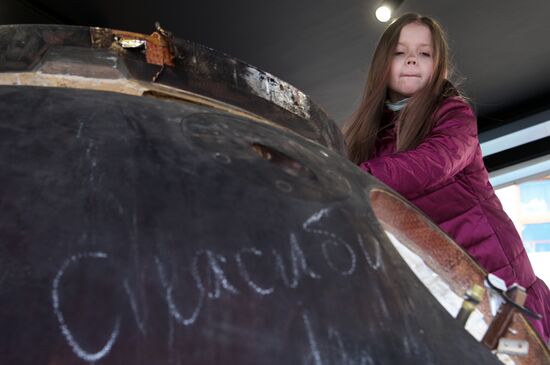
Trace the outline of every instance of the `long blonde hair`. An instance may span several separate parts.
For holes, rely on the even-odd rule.
[[[432,76],[425,87],[414,95],[408,102],[406,106],[399,114],[397,121],[397,151],[404,151],[417,147],[433,127],[433,114],[441,102],[447,97],[453,95],[458,95],[457,91],[447,79],[447,75],[450,71],[449,49],[445,33],[437,21],[431,18],[412,13],[408,13],[401,16],[388,27],[383,34],[376,49],[369,68],[368,76],[362,100],[360,105],[344,128],[344,132],[349,158],[354,162],[358,164],[368,159],[372,153],[378,132],[380,129],[384,103],[387,97],[387,86],[389,81],[392,58],[400,36],[401,29],[408,24],[416,22],[427,26],[431,31],[433,47],[434,69]]]

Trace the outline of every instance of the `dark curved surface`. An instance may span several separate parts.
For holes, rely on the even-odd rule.
[[[102,92],[26,87],[0,87],[0,364],[10,364],[392,364],[499,364],[495,357],[459,326],[417,281],[384,236],[367,201],[371,187],[384,188],[337,153],[290,132],[187,103],[163,101]]]
[[[181,39],[172,39],[175,52],[173,66],[164,67],[146,62],[146,53],[143,47],[136,49],[122,49],[115,40],[123,32],[104,28],[54,25],[0,25],[0,72],[40,72],[46,74],[63,74],[99,80],[109,80],[124,79],[167,86],[217,100],[253,113],[340,153],[344,155],[344,142],[337,126],[319,106],[299,90],[274,76],[249,64],[207,47]]]

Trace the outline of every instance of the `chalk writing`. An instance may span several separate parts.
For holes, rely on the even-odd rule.
[[[124,287],[127,295],[129,299],[131,308],[138,328],[142,334],[146,334],[146,330],[145,323],[138,311],[137,304],[135,297],[129,285],[127,280],[124,280]]]
[[[59,289],[59,285],[64,273],[68,266],[81,260],[86,258],[103,259],[107,259],[107,254],[102,252],[92,252],[88,253],[83,253],[73,256],[64,262],[64,263],[57,273],[53,282],[52,299],[54,311],[59,323],[61,331],[74,353],[80,358],[91,363],[99,360],[104,357],[109,353],[117,338],[119,333],[120,323],[120,318],[117,317],[117,319],[109,339],[102,348],[102,349],[94,353],[93,352],[89,352],[82,348],[74,337],[65,321],[64,317],[60,308]]]
[[[313,357],[315,365],[322,365],[321,355],[315,338],[307,312],[303,312],[303,317],[304,327],[305,327],[309,345],[310,346],[311,356]]]
[[[311,225],[319,222],[324,217],[328,216],[330,209],[323,209],[312,216],[304,222],[303,229],[307,232],[318,234],[330,238],[322,242],[322,248],[323,254],[329,266],[334,270],[341,273],[343,275],[350,275],[356,270],[356,254],[348,243],[333,233],[329,232],[325,230],[312,228]],[[336,247],[341,246],[345,247],[350,257],[350,267],[346,270],[341,270],[334,264],[329,255],[327,246],[329,244]]]
[[[344,365],[350,363],[350,358],[345,348],[344,343],[342,337],[339,332],[335,328],[331,326],[328,330],[328,336],[329,340],[335,340],[337,345],[337,347],[340,357],[338,364],[340,364]]]
[[[352,249],[347,243],[341,243],[337,241],[324,241],[322,244],[322,248],[323,254],[327,262],[331,268],[335,271],[339,272],[343,275],[351,275],[355,271],[356,263],[356,255]],[[339,270],[336,264],[332,260],[328,252],[327,244],[328,245],[338,246],[339,244],[343,244],[347,250],[351,259],[349,268],[346,270]]]
[[[186,318],[181,314],[174,301],[173,296],[173,289],[172,284],[169,284],[166,278],[164,268],[157,256],[155,259],[160,280],[165,292],[165,297],[168,307],[170,315],[181,325],[188,326],[195,322],[200,312],[203,303],[205,290],[198,273],[197,262],[197,256],[193,261],[191,272],[196,285],[195,286],[199,292],[198,301],[190,317]]]
[[[219,298],[220,294],[220,285],[229,292],[233,294],[238,294],[238,290],[231,284],[229,282],[220,264],[221,263],[226,263],[226,258],[221,255],[217,255],[213,252],[209,250],[204,251],[199,251],[196,255],[196,257],[203,254],[207,254],[208,263],[210,268],[214,274],[215,281],[214,282],[214,292],[209,292],[208,295],[211,298]]]
[[[309,353],[303,362],[306,364],[313,362],[314,365],[331,364],[346,365],[374,365],[375,363],[368,351],[368,345],[362,341],[352,341],[350,337],[346,337],[346,342],[339,331],[333,326],[328,324],[323,320],[321,324],[316,326],[317,330],[314,330],[311,318],[308,311],[304,310],[302,314],[302,319],[309,346]],[[327,324],[326,333],[322,328]],[[318,346],[321,342],[322,347]]]
[[[239,273],[251,288],[256,292],[261,295],[268,295],[274,293],[274,288],[272,287],[266,289],[261,287],[252,280],[248,271],[243,262],[242,255],[246,253],[252,254],[256,256],[262,256],[263,254],[261,251],[255,248],[245,248],[235,255],[235,259],[237,263],[239,269]]]
[[[157,275],[161,285],[161,293],[165,301],[170,318],[169,344],[173,345],[174,335],[174,323],[187,327],[194,325],[198,320],[207,300],[215,301],[225,294],[237,296],[242,294],[236,281],[239,277],[255,294],[267,297],[275,293],[278,284],[291,289],[297,289],[304,279],[321,280],[323,277],[313,269],[306,253],[321,252],[327,265],[332,271],[341,276],[351,276],[358,268],[358,250],[363,252],[367,265],[374,269],[382,267],[381,251],[378,242],[374,240],[374,256],[368,252],[361,236],[357,236],[355,246],[333,233],[321,228],[322,220],[330,216],[330,209],[322,209],[305,220],[302,226],[304,232],[322,237],[305,252],[295,232],[289,233],[287,255],[283,255],[277,249],[271,248],[271,251],[263,251],[256,247],[239,248],[236,252],[225,256],[209,249],[200,249],[190,255],[187,268],[190,278],[180,297],[191,302],[186,306],[176,302],[176,287],[180,288],[180,276],[167,268],[160,257],[154,257]],[[98,352],[91,352],[84,349],[77,341],[67,325],[60,306],[60,283],[69,265],[75,264],[84,259],[107,259],[107,254],[102,252],[91,252],[73,255],[64,262],[53,280],[52,297],[53,309],[63,335],[74,353],[83,360],[93,362],[100,360],[110,352],[118,337],[120,326],[120,317],[118,316],[106,344]],[[143,336],[148,334],[143,310],[140,314],[135,294],[126,278],[121,283],[128,299],[137,327]],[[304,312],[302,319],[304,324],[313,362],[318,365],[323,363],[308,313]],[[328,339],[334,343],[342,363],[346,364],[351,357],[346,353],[341,336],[335,329],[329,328]],[[260,282],[252,276],[252,268],[261,267],[268,270],[270,261],[273,272],[272,283]],[[226,272],[228,267],[235,267],[231,264],[237,265],[238,277],[231,276],[231,282]],[[381,302],[382,313],[387,310]],[[338,261],[333,257],[338,253]],[[179,264],[173,267],[185,267]]]
[[[373,260],[365,247],[363,240],[360,234],[357,235],[359,245],[361,248],[365,258],[367,262],[372,269],[377,270],[382,267],[383,263],[381,256],[381,250],[379,241],[373,236],[373,240],[375,252],[375,259]]]
[[[76,137],[78,140],[81,136],[81,133],[84,125],[84,121],[81,121],[79,125],[79,126]]]
[[[320,280],[321,276],[310,269],[306,260],[304,253],[297,240],[295,234],[291,233],[290,236],[290,252],[292,275],[292,280],[290,280],[286,274],[286,272],[282,257],[276,250],[273,250],[273,255],[275,256],[277,268],[285,285],[291,288],[295,288],[298,286],[300,277],[302,273],[307,274],[311,278]]]

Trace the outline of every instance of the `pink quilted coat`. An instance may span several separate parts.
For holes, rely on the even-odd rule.
[[[550,333],[550,292],[547,286],[535,276],[520,237],[511,221],[504,211],[488,179],[488,174],[485,168],[477,135],[477,120],[470,105],[461,98],[452,97],[445,100],[436,113],[436,123],[432,131],[417,148],[403,152],[395,152],[396,141],[394,113],[388,110],[383,119],[389,122],[379,133],[373,157],[359,166],[394,189],[418,207],[446,232],[489,272],[501,277],[509,285],[516,282],[527,289],[528,295],[525,306],[544,316],[543,320],[532,320],[533,325],[547,343]]]

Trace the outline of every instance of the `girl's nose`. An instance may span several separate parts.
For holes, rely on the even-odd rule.
[[[409,65],[416,65],[416,59],[414,57],[410,57],[406,60],[406,64]]]

